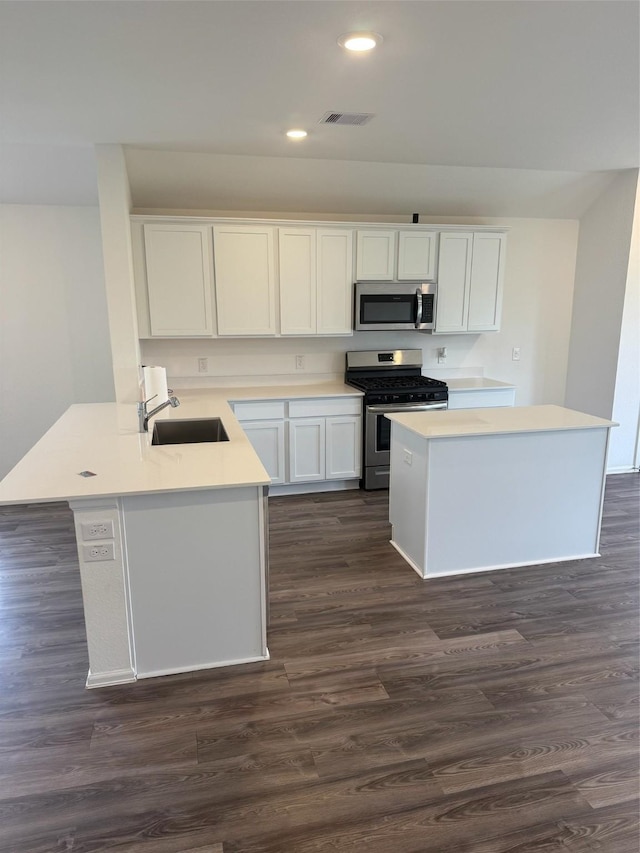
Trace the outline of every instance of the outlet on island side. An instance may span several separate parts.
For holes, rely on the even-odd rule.
[[[114,542],[104,542],[86,545],[83,545],[83,558],[84,562],[94,562],[111,561],[115,560],[115,549]]]
[[[106,521],[84,522],[81,525],[82,537],[83,541],[99,539],[108,539],[114,537],[114,526],[112,520],[104,520]]]

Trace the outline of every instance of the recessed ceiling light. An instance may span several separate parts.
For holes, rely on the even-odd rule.
[[[351,51],[360,52],[368,51],[372,49],[382,42],[383,38],[380,34],[372,32],[352,32],[341,35],[338,41],[339,45]]]
[[[308,135],[306,131],[301,129],[293,129],[286,132],[286,136],[291,139],[297,140],[304,139]]]

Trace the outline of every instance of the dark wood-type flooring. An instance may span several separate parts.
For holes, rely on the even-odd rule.
[[[64,504],[0,508],[0,850],[4,853],[115,851],[122,853],[361,853],[592,853],[638,853],[638,475],[619,475],[608,478],[601,558],[422,582],[389,545],[385,493],[351,492],[270,500],[272,616],[269,662],[151,680],[117,688],[84,690],[87,665],[82,606],[71,514]]]

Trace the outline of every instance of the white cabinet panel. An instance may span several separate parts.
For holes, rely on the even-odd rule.
[[[274,242],[274,228],[270,226],[221,226],[214,226],[214,258],[219,335],[276,335]]]
[[[349,335],[353,333],[353,231],[340,229],[328,229],[318,228],[317,233],[317,335]]]
[[[360,416],[345,416],[343,417],[331,417],[326,419],[326,479],[349,479],[361,476],[361,441],[362,421]]]
[[[356,274],[357,280],[391,280],[395,278],[396,239],[397,234],[396,230],[378,230],[364,231],[358,230],[357,235]]]
[[[280,312],[280,330],[283,335],[312,335],[316,333],[316,229],[291,228],[287,229],[281,227],[278,231],[279,255]]]
[[[399,235],[398,254],[398,269],[397,276],[399,280],[409,280],[434,281],[436,272],[436,252],[437,236],[436,232],[414,231],[400,231]]]
[[[473,238],[472,232],[441,233],[440,239],[436,317],[436,332],[461,332],[467,330],[468,298],[471,274],[471,261]]]
[[[284,421],[249,421],[241,424],[243,429],[270,477],[273,484],[285,483],[286,478],[285,453],[285,434]]]
[[[325,480],[325,418],[310,419],[293,420],[289,422],[289,479],[291,483],[307,481]]]
[[[506,238],[506,234],[486,233],[474,233],[470,289],[469,296],[468,331],[482,331],[499,330],[500,326]]]
[[[150,330],[152,336],[213,336],[213,327],[211,301],[212,282],[210,229],[205,226],[172,224],[145,224],[144,229],[144,249],[148,295]]]

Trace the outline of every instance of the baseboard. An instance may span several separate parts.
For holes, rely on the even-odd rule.
[[[626,466],[617,466],[619,467],[608,468],[606,472],[607,475],[623,474],[632,473],[640,473],[640,469],[632,467]]]
[[[401,547],[394,540],[390,540],[390,543],[422,579],[427,580],[446,577],[495,571],[512,568],[532,567],[556,563],[589,559],[600,557],[600,553],[592,553],[550,558],[534,561],[520,562],[478,567],[467,568],[451,571],[436,573],[428,573],[424,574],[414,561],[408,557]]]
[[[344,490],[358,489],[360,480],[336,480],[334,481],[321,481],[306,483],[273,485],[269,487],[269,496],[276,496],[317,493]]]
[[[239,665],[270,660],[270,655],[267,648],[265,655],[203,664],[194,666],[170,668],[142,673],[139,672],[137,676],[138,680],[198,671]]]
[[[86,682],[86,688],[91,689],[109,686],[131,683],[136,682],[136,677],[135,672],[130,669],[105,672],[97,674],[93,674],[89,671]]]

